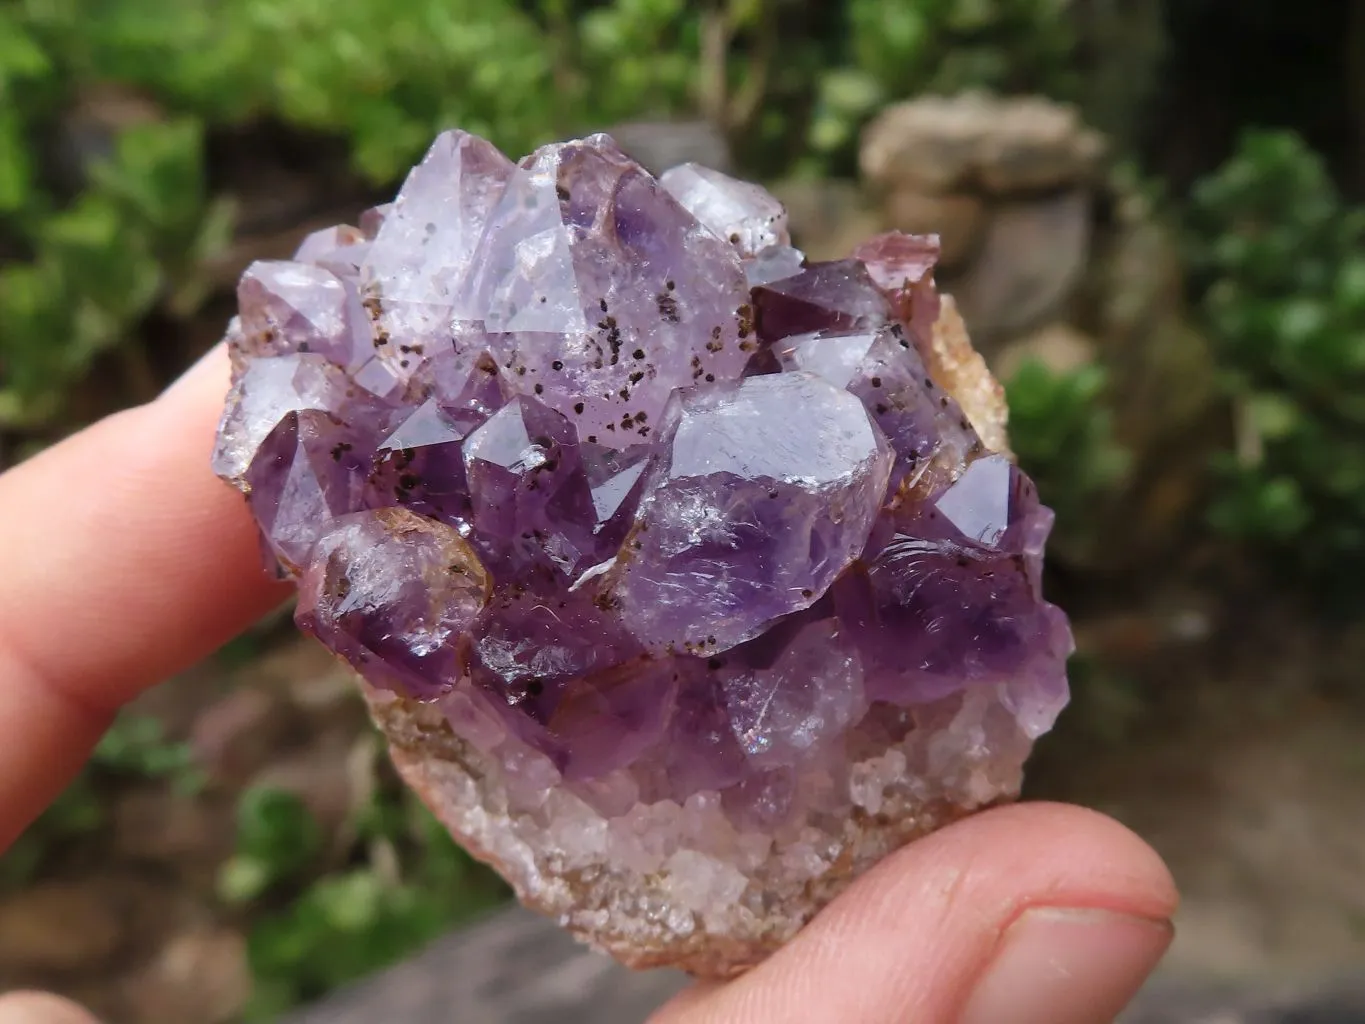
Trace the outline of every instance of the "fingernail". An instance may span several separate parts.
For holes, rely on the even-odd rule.
[[[960,1024],[1111,1024],[1164,955],[1174,933],[1170,923],[1093,909],[1036,908],[1025,912],[1004,934],[995,957],[970,997]]]

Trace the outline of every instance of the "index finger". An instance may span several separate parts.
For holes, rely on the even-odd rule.
[[[214,433],[228,385],[227,355],[219,346],[157,400],[101,421],[0,476],[0,785],[0,848],[4,847],[69,781],[118,708],[140,691],[206,656],[281,600],[288,591],[261,570],[256,530],[240,496],[217,480],[208,468]]]

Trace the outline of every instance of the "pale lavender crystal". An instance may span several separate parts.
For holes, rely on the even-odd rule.
[[[673,389],[701,381],[738,377],[755,345],[748,291],[738,255],[730,245],[707,230],[652,178],[603,135],[546,147],[524,159],[490,218],[488,231],[477,252],[468,315],[481,319],[489,332],[489,348],[522,386],[570,419],[584,440],[621,449],[648,439]]]
[[[770,622],[812,605],[863,550],[884,495],[893,455],[883,436],[856,397],[813,374],[799,372],[751,377],[737,383],[702,386],[679,393],[665,422],[658,465],[652,470],[635,530],[606,580],[605,591],[631,630],[654,649],[711,654],[757,636]]]
[[[475,417],[458,415],[447,410],[433,397],[411,412],[377,447],[369,469],[365,502],[368,507],[401,506],[466,532],[472,513],[464,468],[462,443],[476,424]]]
[[[358,284],[361,268],[369,254],[372,242],[391,208],[392,203],[364,211],[359,218],[359,228],[344,224],[318,230],[307,235],[292,257],[294,262],[315,265],[334,273],[353,286]]]
[[[1053,517],[1009,457],[987,451],[964,412],[925,368],[939,304],[932,277],[937,241],[890,233],[868,241],[843,261],[809,263],[790,245],[783,208],[764,189],[691,164],[654,179],[603,135],[544,147],[515,164],[482,139],[454,130],[439,137],[391,203],[306,238],[292,260],[253,263],[239,285],[240,315],[228,328],[234,382],[213,454],[213,470],[246,493],[270,561],[299,582],[298,623],[348,660],[373,684],[444,708],[455,731],[503,766],[540,764],[516,791],[532,802],[557,785],[625,830],[638,814],[722,814],[741,835],[786,835],[845,819],[859,800],[850,771],[922,736],[922,760],[875,770],[950,775],[967,759],[1018,758],[1019,743],[1047,731],[1066,700],[1065,662],[1073,647],[1065,616],[1042,598],[1042,558]],[[981,720],[975,753],[935,754],[938,732],[959,742],[954,708]]]
[[[380,230],[394,208],[394,203],[385,203],[365,211],[359,218],[359,228],[366,238],[372,240],[376,238]]]
[[[305,564],[319,535],[333,519],[364,507],[363,490],[372,454],[364,433],[350,428],[328,411],[310,409],[289,412],[266,438],[243,478],[250,489],[247,498],[262,528],[268,550],[289,570],[296,573]]]
[[[369,246],[354,229],[343,227],[313,233],[306,239],[293,261],[256,261],[244,274],[237,290],[241,311],[237,336],[229,343],[238,372],[246,358],[296,353],[321,355],[346,370],[357,385],[374,394],[393,398],[400,389],[400,381],[382,362],[372,341],[370,319],[359,294],[358,266]]]
[[[892,307],[860,261],[850,259],[809,265],[798,274],[778,279],[753,289],[761,337],[767,341],[818,331],[850,332],[867,330],[889,322],[893,319]]]
[[[615,552],[624,536],[623,530],[628,527],[644,486],[644,474],[652,454],[652,446],[640,445],[624,451],[609,449],[598,446],[586,446],[584,454],[596,520],[594,532],[598,534],[608,533],[614,536],[608,550]]]
[[[220,425],[212,463],[213,472],[225,479],[235,482],[242,480],[256,458],[267,437],[288,414],[305,410],[339,410],[349,405],[347,392],[352,386],[342,369],[321,355],[295,354],[252,360],[233,386]]]
[[[667,170],[659,179],[662,186],[705,226],[730,242],[745,258],[754,257],[767,248],[790,245],[785,207],[760,186],[739,180],[693,162]]]
[[[239,284],[238,295],[243,314],[241,325],[251,355],[280,355],[312,352],[342,366],[351,366],[360,343],[369,349],[369,332],[357,294],[347,288],[338,275],[320,266],[288,261],[257,261],[248,267]]]
[[[345,224],[312,232],[306,237],[294,254],[293,262],[315,265],[343,277],[357,278],[360,267],[369,251],[368,236],[361,230]]]
[[[367,310],[373,321],[373,345],[386,365],[399,379],[412,379],[431,359],[453,349],[467,356],[466,368],[471,367],[479,352],[453,333],[453,323],[468,318],[465,292],[476,251],[493,207],[499,200],[515,166],[489,143],[462,131],[449,131],[439,136],[421,163],[410,173],[391,209],[372,218],[380,223],[360,273]]]
[[[567,593],[552,572],[531,570],[517,585],[501,589],[473,628],[468,670],[474,686],[487,696],[513,732],[551,757],[568,779],[592,778],[628,764],[658,741],[668,721],[682,675],[691,668],[689,659],[649,658],[640,643],[618,621],[582,592]]]
[[[980,447],[979,437],[959,408],[933,381],[900,324],[895,323],[849,334],[821,331],[780,340],[772,348],[784,370],[809,370],[852,392],[861,400],[888,439],[897,457],[891,483],[893,491],[903,483],[914,484],[931,469],[935,459],[957,468]]]
[[[940,255],[938,235],[912,236],[897,232],[889,232],[872,238],[858,246],[851,255],[864,264],[870,277],[891,301],[897,315],[916,344],[927,345],[940,309],[940,300],[933,281],[933,269]]]
[[[805,254],[789,245],[775,245],[762,250],[753,258],[745,262],[746,281],[751,288],[756,287],[797,275],[807,266]]]

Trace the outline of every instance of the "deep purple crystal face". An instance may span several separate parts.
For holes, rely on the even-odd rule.
[[[390,204],[305,239],[293,260],[253,263],[239,286],[240,313],[227,332],[235,376],[214,454],[214,471],[246,493],[270,560],[299,583],[298,621],[378,686],[446,706],[460,735],[512,735],[576,787],[626,771],[643,800],[711,793],[739,820],[771,826],[789,812],[798,777],[874,745],[892,723],[960,693],[988,692],[1029,738],[1046,731],[1067,699],[1065,663],[1072,646],[1065,616],[1041,596],[1042,556],[1052,517],[1009,457],[988,451],[959,405],[926,370],[925,354],[939,305],[933,282],[936,240],[891,234],[872,239],[844,260],[812,264],[790,244],[783,207],[760,187],[690,164],[654,179],[604,136],[547,146],[514,164],[485,141],[459,131],[442,134]]]
[[[859,572],[846,574],[835,587],[834,600],[840,618],[865,657],[866,685],[870,698],[905,705],[931,702],[973,685],[1007,685],[1030,674],[1039,677],[1024,731],[1046,731],[1064,699],[1064,689],[1043,679],[1063,679],[1064,661],[1071,652],[1066,625],[1041,598],[1041,553],[1052,515],[1038,505],[1032,483],[1000,454],[974,460],[955,482],[924,503],[899,509],[892,519],[892,531],[880,550],[867,552]]]

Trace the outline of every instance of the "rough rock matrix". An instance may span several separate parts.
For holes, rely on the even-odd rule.
[[[631,965],[673,964],[706,976],[732,975],[768,955],[856,876],[896,847],[968,812],[1017,795],[1024,758],[1066,702],[1067,620],[1040,595],[1041,560],[1052,517],[1006,450],[1001,392],[970,345],[951,302],[933,289],[936,237],[875,237],[839,262],[809,263],[790,245],[784,210],[764,189],[691,164],[653,178],[603,135],[545,147],[514,164],[485,141],[455,130],[439,137],[392,204],[306,239],[292,261],[256,263],[245,272],[228,338],[235,374],[214,457],[215,472],[243,491],[261,528],[266,563],[298,581],[297,623],[354,666],[400,770],[460,841],[506,876],[524,901]]]

